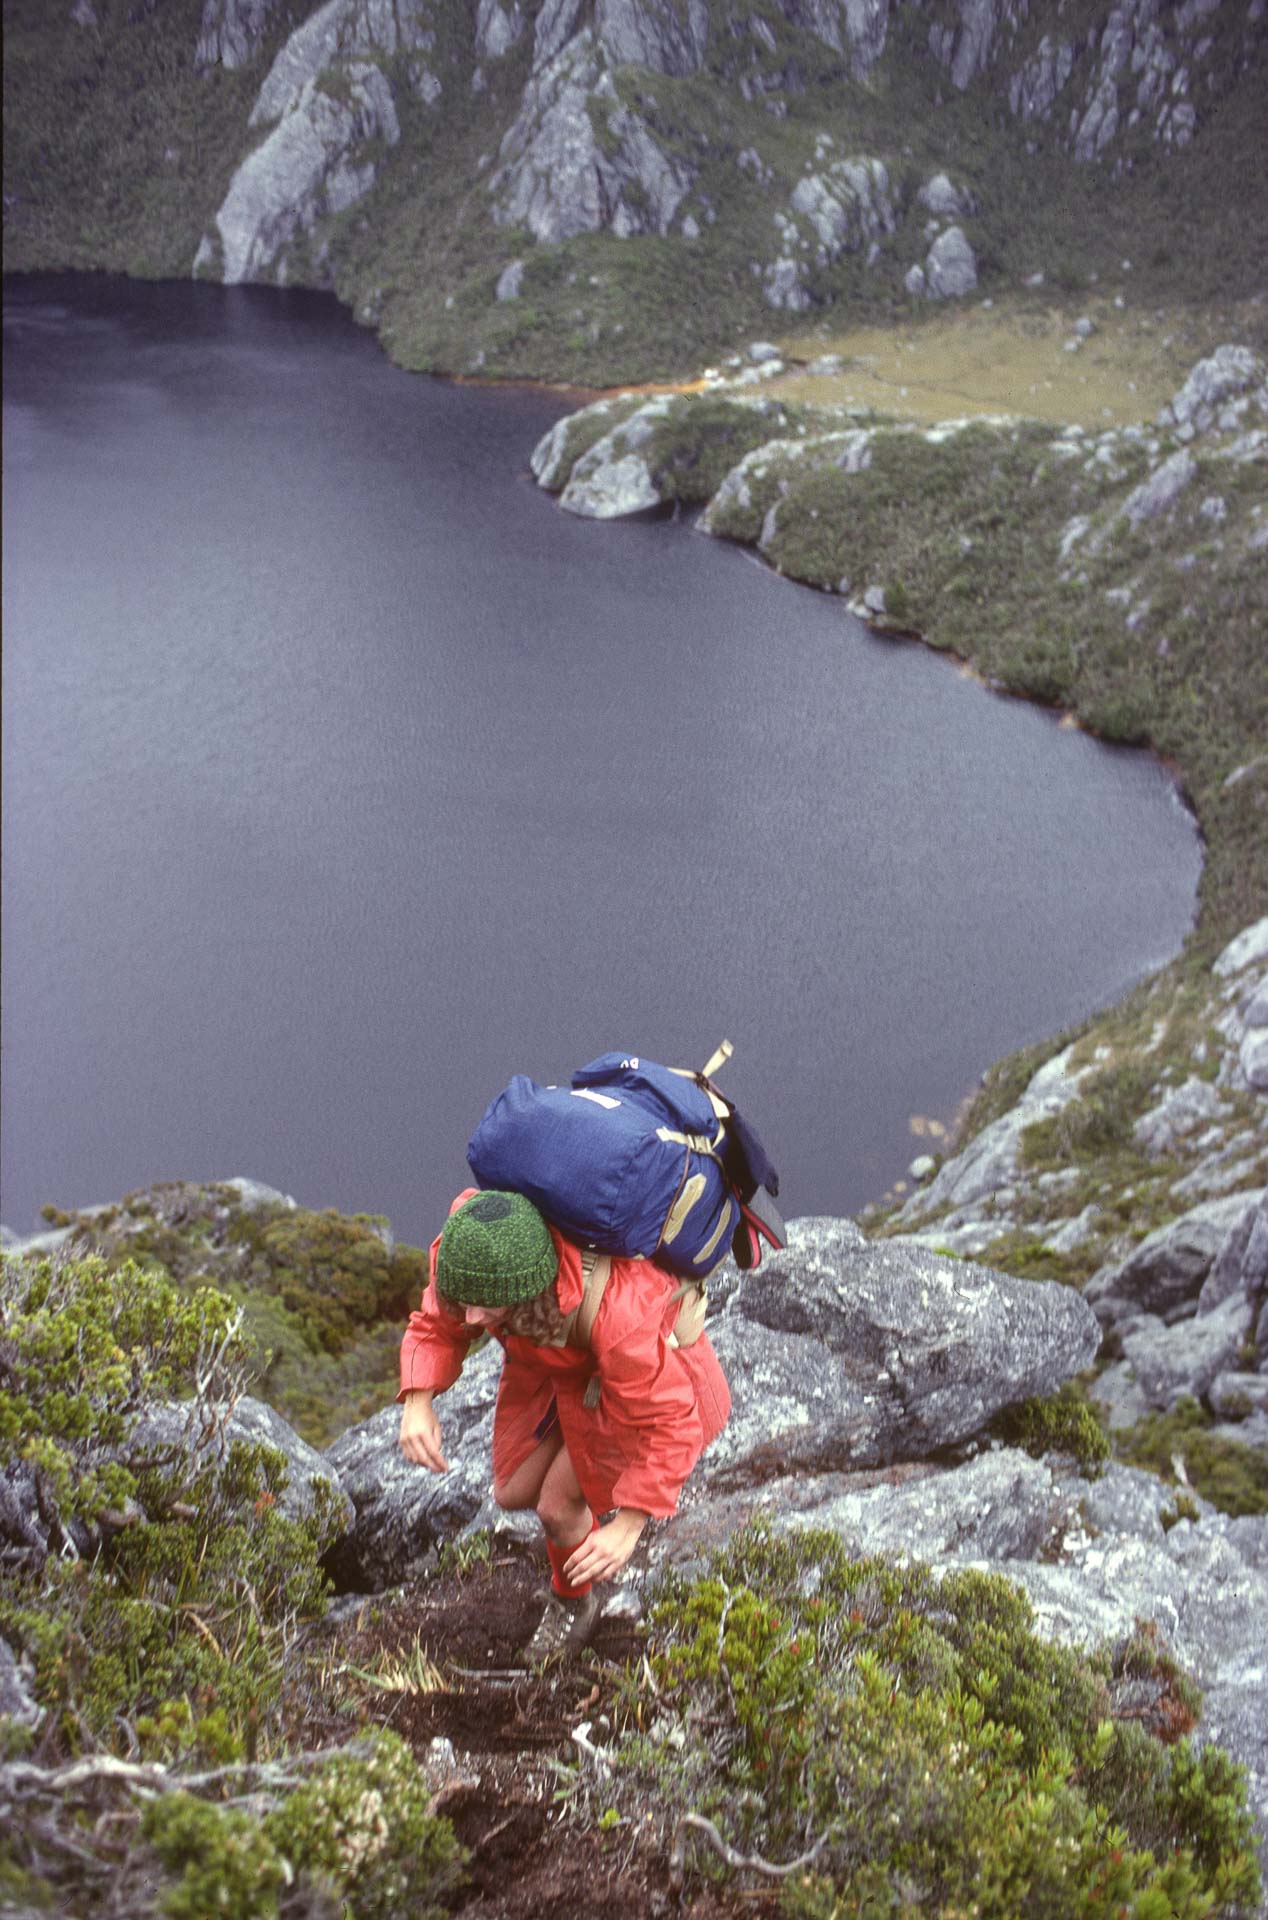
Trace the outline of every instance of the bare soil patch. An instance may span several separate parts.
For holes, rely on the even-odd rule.
[[[450,1911],[469,1920],[587,1920],[606,1913],[621,1920],[662,1920],[671,1914],[706,1920],[775,1914],[777,1905],[763,1892],[722,1885],[671,1892],[666,1855],[623,1821],[606,1832],[598,1829],[593,1808],[577,1807],[557,1763],[578,1760],[573,1730],[588,1723],[597,1746],[608,1740],[622,1672],[643,1650],[643,1629],[626,1619],[601,1619],[589,1648],[574,1661],[532,1672],[522,1654],[547,1598],[548,1571],[543,1558],[518,1548],[464,1573],[451,1571],[364,1605],[342,1625],[324,1671],[364,1720],[388,1725],[411,1745],[436,1782],[437,1810],[449,1818],[469,1856],[466,1880],[453,1898]],[[452,1757],[432,1744],[438,1740],[451,1742]]]

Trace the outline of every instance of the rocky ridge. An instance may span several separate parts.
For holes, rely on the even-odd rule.
[[[1002,100],[1033,149],[1039,134],[1080,161],[1130,166],[1133,141],[1178,149],[1192,142],[1205,114],[1261,56],[1265,30],[1261,0],[1192,0],[1163,18],[1156,0],[1119,0],[1066,40],[1044,31],[1024,0],[982,0],[926,18],[912,0],[786,0],[774,18],[695,0],[681,9],[653,0],[551,0],[537,8],[481,0],[471,27],[434,0],[326,0],[290,31],[267,70],[243,132],[242,157],[191,265],[208,277],[348,286],[351,256],[385,254],[359,240],[416,177],[460,198],[463,223],[485,233],[479,277],[449,281],[445,307],[485,316],[553,288],[552,252],[583,236],[676,240],[749,277],[750,291],[778,313],[805,314],[834,303],[848,286],[920,300],[962,299],[979,286],[990,185],[960,181],[951,147],[920,175],[893,129],[862,145],[846,133],[858,90],[899,46],[952,86]],[[206,0],[195,57],[200,68],[250,68],[276,40],[281,16],[271,0]],[[482,148],[466,181],[439,177],[458,128],[481,127]],[[397,343],[400,284],[363,289],[363,313]],[[675,87],[707,84],[724,133],[691,131],[699,111],[678,103]],[[398,280],[412,271],[388,243],[381,271]],[[807,119],[809,97],[825,100],[819,123]],[[510,312],[492,338],[517,338]],[[462,366],[483,368],[488,348],[476,348]]]
[[[1096,1314],[1074,1288],[1028,1281],[936,1249],[914,1234],[873,1240],[848,1220],[793,1221],[786,1250],[749,1275],[724,1266],[711,1287],[710,1335],[735,1389],[733,1419],[692,1475],[679,1517],[655,1528],[615,1609],[629,1612],[646,1577],[668,1562],[689,1568],[758,1511],[778,1530],[826,1526],[856,1551],[1003,1572],[1029,1592],[1042,1633],[1089,1647],[1150,1619],[1205,1691],[1200,1738],[1217,1740],[1247,1766],[1258,1819],[1268,1832],[1268,1678],[1263,1668],[1261,1622],[1268,1599],[1268,1519],[1234,1519],[1138,1470],[1114,1464],[1089,1481],[1060,1453],[1037,1458],[991,1435],[1003,1410],[1092,1367],[1105,1338]],[[192,1434],[176,1410],[144,1442],[224,1446],[237,1434],[282,1447],[301,1509],[321,1484],[345,1517],[328,1565],[344,1592],[381,1591],[430,1566],[440,1545],[487,1530],[527,1540],[533,1524],[492,1505],[489,1482],[490,1441],[500,1357],[492,1345],[470,1357],[460,1379],[437,1403],[452,1470],[437,1477],[404,1463],[397,1445],[399,1410],[390,1404],[316,1454],[267,1405],[241,1400],[230,1424]],[[1239,1200],[1203,1278],[1227,1300],[1263,1299],[1264,1202]],[[216,1256],[190,1190],[133,1197],[137,1221],[178,1212],[197,1236],[203,1273],[214,1279]],[[40,1526],[30,1484],[11,1470],[0,1485],[0,1532],[28,1548]],[[293,1200],[250,1182],[233,1182],[233,1195],[263,1223],[295,1213]],[[44,1238],[23,1244],[7,1236],[7,1258],[57,1251]],[[83,1245],[89,1217],[57,1230],[62,1245]],[[215,1219],[230,1189],[209,1190]],[[239,1271],[232,1242],[221,1256]]]

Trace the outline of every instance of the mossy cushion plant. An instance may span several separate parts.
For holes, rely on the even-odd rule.
[[[781,1883],[784,1909],[807,1920],[861,1920],[901,1914],[926,1920],[1011,1920],[1024,1911],[1059,1920],[1197,1920],[1254,1913],[1261,1892],[1242,1773],[1219,1749],[1160,1744],[1137,1723],[1113,1720],[1113,1663],[1040,1641],[1027,1597],[1001,1578],[968,1571],[937,1578],[926,1569],[853,1559],[833,1534],[809,1531],[781,1541],[753,1529],[735,1538],[699,1580],[668,1579],[651,1614],[652,1695],[631,1685],[631,1732],[619,1748],[617,1795],[645,1822],[649,1796],[667,1832],[685,1810],[713,1820],[727,1845],[771,1863],[804,1862]],[[699,1871],[718,1870],[713,1854],[701,1854]]]

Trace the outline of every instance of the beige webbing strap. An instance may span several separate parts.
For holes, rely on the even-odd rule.
[[[582,1251],[583,1295],[580,1304],[568,1318],[566,1337],[567,1343],[584,1349],[590,1346],[591,1335],[611,1272],[611,1257],[592,1248]],[[583,1404],[592,1410],[599,1404],[601,1385],[597,1371],[588,1381],[583,1396]]]
[[[577,1311],[572,1330],[577,1346],[589,1347],[593,1328],[610,1277],[611,1257],[594,1249],[586,1249],[581,1256],[584,1281],[583,1297]]]
[[[678,1304],[678,1311],[673,1329],[669,1337],[669,1344],[681,1348],[693,1345],[703,1333],[707,1308],[707,1291],[703,1284],[684,1280],[670,1298]]]
[[[732,1042],[724,1038],[702,1070],[706,1079],[711,1079],[731,1057],[734,1051]]]

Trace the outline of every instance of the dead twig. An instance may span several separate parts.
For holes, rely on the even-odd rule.
[[[209,1627],[192,1605],[186,1603],[175,1610],[187,1616],[197,1630],[211,1645],[219,1658],[224,1658],[223,1650]]]
[[[609,1755],[590,1740],[591,1722],[587,1720],[580,1723],[571,1733],[571,1739],[583,1755],[594,1763],[597,1772],[604,1778],[612,1773],[612,1763]]]
[[[725,1841],[714,1823],[703,1815],[689,1813],[682,1815],[676,1826],[669,1858],[670,1886],[680,1892],[684,1883],[688,1835],[692,1832],[700,1833],[726,1865],[735,1871],[753,1871],[773,1879],[783,1879],[813,1862],[827,1842],[828,1832],[824,1832],[806,1852],[786,1864],[775,1864],[756,1854],[742,1855]]]
[[[13,1761],[0,1768],[0,1793],[30,1796],[45,1795],[61,1797],[96,1783],[113,1781],[144,1792],[191,1791],[241,1776],[254,1776],[262,1787],[294,1784],[294,1769],[304,1769],[347,1754],[360,1755],[370,1750],[363,1741],[288,1755],[284,1763],[236,1762],[198,1773],[173,1772],[158,1762],[128,1762],[107,1754],[92,1755],[60,1768],[45,1768],[26,1761]]]

